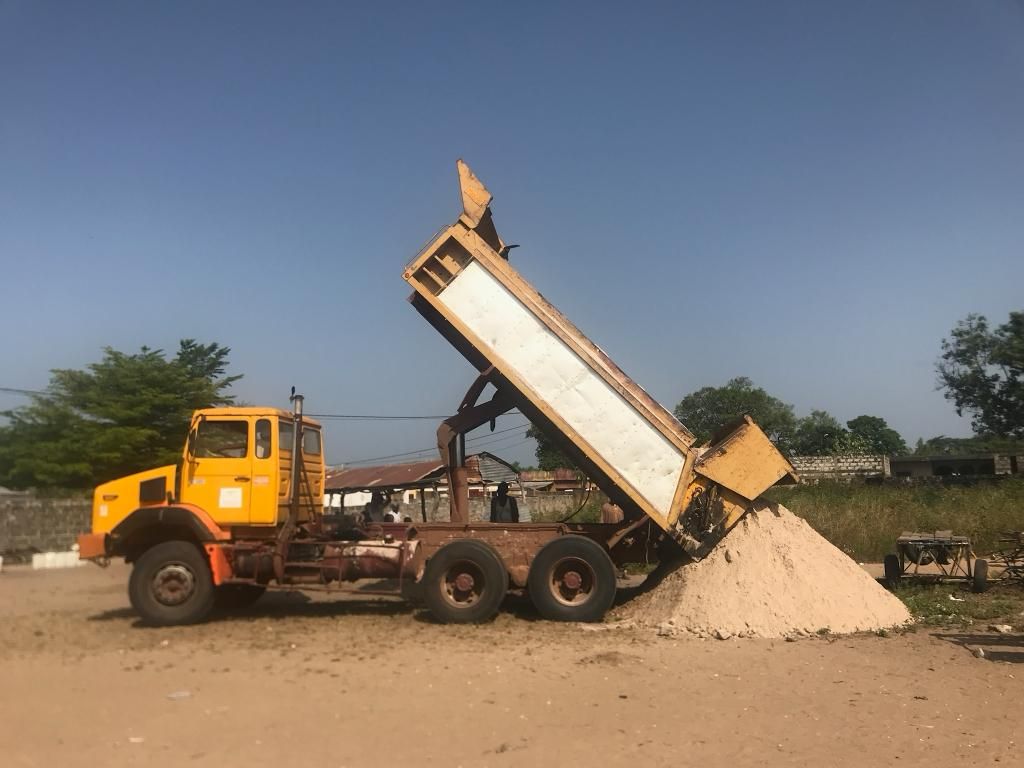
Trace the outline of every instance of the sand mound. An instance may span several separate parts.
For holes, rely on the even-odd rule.
[[[911,620],[905,605],[875,582],[860,566],[781,505],[759,503],[703,561],[685,565],[667,574],[657,586],[628,603],[618,611],[619,617],[647,626],[658,626],[662,632],[686,631],[703,636],[777,637],[821,632],[847,633],[895,627]]]

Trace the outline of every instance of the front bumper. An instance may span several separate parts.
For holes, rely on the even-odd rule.
[[[108,552],[108,533],[87,533],[78,535],[79,558],[87,560],[92,559],[106,558],[110,556]]]

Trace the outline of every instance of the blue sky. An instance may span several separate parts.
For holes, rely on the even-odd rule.
[[[940,340],[969,311],[1001,321],[1024,300],[1024,6],[1018,1],[691,3],[54,3],[0,0],[0,345],[3,387],[42,388],[51,368],[84,366],[104,348],[173,347],[182,336],[229,345],[242,399],[284,406],[293,383],[306,393],[310,412],[445,414],[456,406],[474,372],[408,305],[400,269],[430,235],[459,213],[454,159],[464,157],[495,194],[495,218],[518,269],[655,397],[670,407],[689,391],[743,374],[804,413],[823,407],[844,421],[863,413],[883,416],[908,439],[970,432],[934,387]],[[329,423],[330,460],[337,462],[431,447],[434,422]],[[512,459],[530,460],[532,446],[516,430],[476,442]],[[0,408],[24,402],[0,393]]]

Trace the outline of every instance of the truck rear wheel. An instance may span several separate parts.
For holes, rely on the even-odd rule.
[[[207,618],[214,606],[215,590],[210,569],[204,554],[193,543],[182,541],[168,541],[156,545],[144,552],[135,562],[129,581],[129,596],[132,606],[146,625],[167,626],[197,623]]]
[[[600,621],[613,604],[617,588],[615,567],[606,551],[598,544],[590,539],[576,535],[567,535],[552,540],[541,549],[531,564],[528,579],[528,592],[534,605],[543,618],[558,621],[591,622]]]
[[[442,623],[480,623],[492,619],[499,609],[508,589],[508,574],[500,558],[490,546],[476,540],[456,540],[442,547],[427,563],[422,581],[421,597],[431,614]]]

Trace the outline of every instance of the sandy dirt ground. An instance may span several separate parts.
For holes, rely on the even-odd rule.
[[[125,567],[89,568],[38,572],[16,567],[0,573],[0,764],[7,766],[398,766],[644,765],[761,766],[931,765],[968,760],[972,764],[1024,765],[1024,731],[1021,714],[1024,641],[1019,635],[956,635],[922,630],[890,637],[862,636],[786,641],[666,639],[638,629],[595,629],[536,621],[522,601],[511,600],[494,623],[477,627],[440,626],[398,601],[365,598],[329,602],[288,594],[268,595],[249,611],[196,627],[151,629],[138,626],[127,604]],[[983,646],[986,658],[975,658],[969,646]]]

